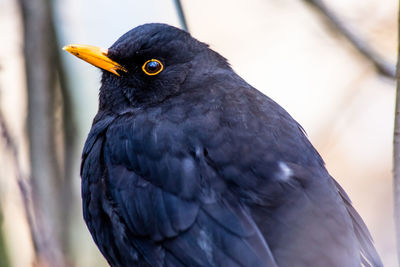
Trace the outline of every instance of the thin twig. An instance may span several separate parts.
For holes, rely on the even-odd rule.
[[[362,55],[374,65],[379,74],[394,79],[396,76],[396,69],[394,65],[388,62],[376,51],[364,40],[359,36],[344,23],[342,21],[331,9],[326,6],[322,0],[304,0],[316,9],[329,23],[334,29],[348,40],[358,52]]]
[[[27,222],[29,227],[30,235],[35,253],[35,263],[39,266],[43,267],[60,266],[65,266],[62,261],[59,251],[54,249],[54,243],[48,232],[46,222],[42,219],[42,215],[38,209],[35,209],[32,191],[31,178],[23,172],[22,168],[19,161],[19,155],[17,146],[8,129],[8,128],[4,117],[0,109],[0,138],[4,140],[5,145],[11,156],[16,175],[16,179],[20,192]]]
[[[3,140],[5,144],[6,148],[9,152],[15,169],[17,182],[21,195],[24,210],[29,227],[31,238],[35,251],[39,250],[38,238],[36,237],[40,236],[35,225],[34,221],[34,217],[32,209],[31,195],[31,191],[30,187],[27,183],[29,180],[23,173],[22,169],[19,162],[19,158],[16,143],[12,137],[7,127],[3,114],[0,109],[0,136]]]
[[[174,0],[175,4],[178,15],[182,28],[188,32],[189,32],[189,30],[186,19],[184,13],[182,5],[180,0]]]
[[[399,265],[400,263],[400,9],[399,7],[398,28],[398,48],[397,71],[397,75],[396,80],[397,84],[396,91],[395,117],[394,133],[393,146],[393,177],[394,199],[394,213],[395,225],[397,248],[397,254]]]

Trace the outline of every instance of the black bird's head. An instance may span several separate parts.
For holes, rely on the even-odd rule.
[[[187,84],[193,86],[209,73],[218,68],[230,68],[226,60],[203,43],[191,37],[189,33],[174,27],[164,24],[154,24],[139,25],[122,36],[108,49],[104,49],[92,46],[82,45],[71,45],[64,47],[65,50],[103,70],[102,83],[100,90],[100,109],[119,109],[134,105],[154,105],[185,90],[191,90]],[[190,83],[185,82],[190,79]]]

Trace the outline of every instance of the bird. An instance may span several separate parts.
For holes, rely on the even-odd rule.
[[[123,35],[108,49],[87,45],[67,45],[65,50],[102,70],[98,109],[82,152],[81,171],[81,188],[83,216],[94,241],[110,266],[266,266],[270,267],[299,266],[383,266],[368,229],[344,190],[328,172],[322,158],[310,142],[303,128],[277,103],[250,85],[233,70],[227,59],[180,28],[161,23],[150,23],[135,27]]]

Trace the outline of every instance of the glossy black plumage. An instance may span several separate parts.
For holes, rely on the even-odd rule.
[[[109,57],[129,70],[119,77],[103,71],[99,108],[84,148],[81,171],[84,218],[98,247],[112,266],[361,266],[382,266],[366,227],[343,190],[326,171],[323,161],[306,137],[300,125],[279,105],[249,85],[234,72],[224,58],[183,31],[163,24],[146,24],[131,30],[109,48]],[[164,70],[156,76],[148,76],[140,69],[144,61],[155,58],[164,63]]]

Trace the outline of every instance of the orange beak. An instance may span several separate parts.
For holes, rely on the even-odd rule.
[[[81,45],[74,44],[68,45],[63,47],[63,51],[64,50],[91,64],[97,67],[108,71],[118,76],[121,75],[116,71],[120,70],[126,72],[128,71],[125,68],[116,62],[107,57],[108,49],[105,49],[98,47],[86,45]]]

